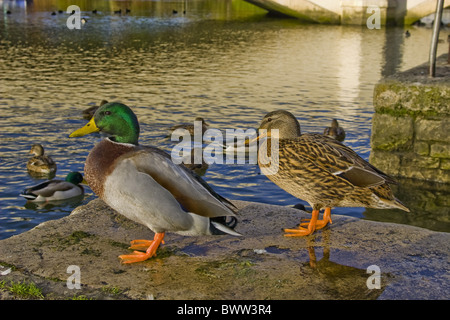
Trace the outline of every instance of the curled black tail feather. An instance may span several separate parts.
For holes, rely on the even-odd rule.
[[[210,224],[210,230],[213,235],[225,235],[223,234],[241,235],[235,231],[234,230],[237,224],[237,218],[232,216],[230,217],[220,217],[210,218],[211,223]]]

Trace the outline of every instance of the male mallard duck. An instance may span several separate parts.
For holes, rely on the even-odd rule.
[[[33,173],[44,174],[51,174],[56,172],[57,167],[54,161],[48,156],[44,155],[44,148],[39,144],[33,144],[29,153],[33,154],[34,156],[28,160],[27,167],[28,170]]]
[[[178,129],[183,129],[188,131],[191,136],[194,136],[195,131],[194,131],[196,123],[197,122],[201,122],[201,134],[203,135],[208,128],[209,124],[208,125],[202,117],[198,117],[196,118],[195,119],[194,124],[181,124],[173,126],[170,129],[172,132]]]
[[[64,200],[80,196],[84,194],[84,190],[82,186],[78,185],[83,181],[82,175],[78,172],[71,172],[66,176],[65,180],[51,180],[44,182],[32,187],[25,189],[20,195],[29,200],[33,202],[42,202]]]
[[[393,178],[389,177],[357,155],[353,150],[332,138],[319,134],[300,134],[300,127],[295,117],[287,111],[281,110],[268,113],[263,119],[259,128],[259,139],[268,137],[260,146],[258,160],[262,173],[266,174],[270,180],[289,193],[309,203],[313,210],[309,223],[302,223],[298,229],[285,229],[286,236],[301,236],[308,235],[325,226],[331,221],[331,207],[349,207],[396,208],[410,212],[399,200],[395,198],[388,183],[396,183]],[[267,154],[268,150],[274,149],[271,144],[278,142],[279,154]],[[279,129],[279,137],[278,141],[272,141],[271,134],[273,129]],[[318,220],[320,209],[325,209],[323,220]],[[268,165],[269,161],[273,161],[272,166]],[[307,225],[307,228],[301,227]]]
[[[128,106],[120,103],[109,103],[100,107],[88,124],[72,133],[69,137],[76,137],[99,131],[111,135],[97,144],[88,155],[85,165],[85,178],[95,194],[116,211],[130,219],[146,226],[155,232],[154,241],[138,240],[132,241],[131,249],[140,249],[148,247],[145,253],[134,251],[133,254],[119,256],[125,264],[146,260],[155,254],[167,231],[185,235],[239,234],[224,224],[227,216],[235,217],[234,206],[216,193],[199,177],[182,165],[177,165],[172,162],[169,154],[157,148],[138,145],[139,131],[139,124],[136,116]]]
[[[331,137],[341,142],[345,140],[345,135],[346,137],[345,130],[341,127],[340,127],[338,122],[336,119],[332,119],[331,126],[324,129],[324,133],[323,134]]]

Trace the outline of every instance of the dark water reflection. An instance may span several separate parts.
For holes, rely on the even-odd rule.
[[[0,179],[0,238],[5,238],[24,231],[46,220],[64,216],[72,210],[73,204],[44,209],[28,207],[18,195],[23,188],[38,182],[26,173],[26,163],[31,143],[41,143],[58,164],[57,178],[62,179],[70,170],[82,171],[85,157],[99,137],[94,135],[70,141],[67,134],[86,123],[80,111],[103,100],[123,102],[134,109],[141,123],[141,143],[154,145],[170,151],[174,144],[167,137],[169,127],[175,124],[193,121],[196,116],[203,116],[213,128],[224,130],[230,128],[256,128],[265,113],[278,109],[288,109],[299,118],[303,132],[320,132],[336,117],[347,132],[346,143],[368,160],[371,123],[373,85],[384,75],[412,67],[427,60],[431,31],[427,29],[414,29],[410,38],[403,38],[404,30],[396,28],[377,30],[354,27],[302,25],[293,20],[267,18],[263,11],[240,0],[154,1],[2,1],[3,11],[0,15]],[[221,195],[235,199],[286,205],[292,205],[300,202],[261,176],[256,165],[226,165],[212,164],[204,177]],[[79,5],[88,21],[80,30],[69,30],[66,26],[67,13],[57,13],[72,4]],[[364,209],[337,208],[334,213],[365,217]],[[129,14],[114,14],[115,9],[131,9]],[[95,197],[88,188],[85,203]],[[446,39],[448,32],[444,30],[440,36]],[[445,52],[445,46],[440,46],[439,53]]]

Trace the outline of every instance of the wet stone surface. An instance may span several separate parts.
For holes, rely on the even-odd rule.
[[[283,237],[282,228],[296,226],[302,218],[308,218],[309,214],[298,209],[247,202],[235,202],[239,209],[239,223],[236,229],[243,237],[223,236],[185,237],[174,234],[166,234],[165,240],[156,257],[144,262],[128,265],[121,264],[117,256],[128,252],[129,241],[135,239],[153,239],[153,232],[117,214],[100,200],[93,200],[86,205],[76,208],[70,216],[44,223],[25,233],[0,241],[0,281],[4,284],[0,291],[0,299],[16,299],[21,298],[6,289],[8,283],[16,282],[34,283],[42,292],[43,299],[70,299],[82,296],[91,299],[227,299],[231,300],[266,299],[449,299],[449,234],[405,225],[370,221],[344,216],[332,215],[333,225],[306,238]],[[81,289],[70,289],[74,273],[67,270],[71,266],[77,266]]]

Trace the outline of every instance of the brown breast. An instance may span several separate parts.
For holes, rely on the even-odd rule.
[[[134,150],[135,146],[128,144],[123,144],[114,142],[107,138],[96,144],[87,157],[84,170],[85,178],[91,188],[98,197],[103,198],[104,183],[107,176],[114,170],[117,159],[123,155]]]

